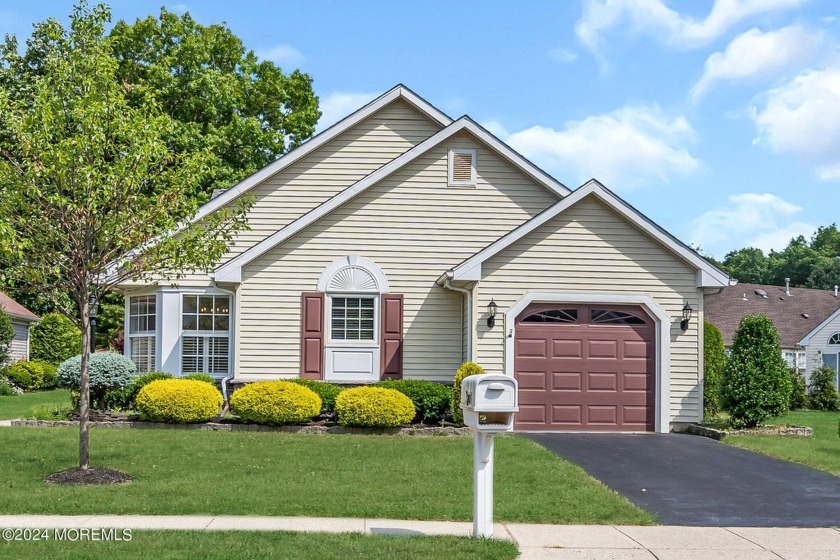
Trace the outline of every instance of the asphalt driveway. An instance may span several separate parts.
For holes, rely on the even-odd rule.
[[[557,454],[578,464],[590,474],[637,505],[657,515],[659,523],[669,525],[767,527],[821,527],[840,526],[840,478],[811,468],[725,445],[707,438],[683,434],[523,434]]]

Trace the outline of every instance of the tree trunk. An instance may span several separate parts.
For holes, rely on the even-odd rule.
[[[89,426],[90,404],[89,372],[90,352],[89,305],[87,295],[85,295],[80,306],[82,322],[82,341],[80,387],[79,424],[80,428],[79,447],[79,465],[81,469],[89,469]]]

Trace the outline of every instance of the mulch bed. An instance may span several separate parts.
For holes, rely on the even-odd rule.
[[[52,474],[44,478],[44,482],[48,484],[83,485],[100,484],[125,484],[130,483],[133,479],[130,475],[116,470],[99,467],[91,467],[84,469],[77,467],[68,470]]]

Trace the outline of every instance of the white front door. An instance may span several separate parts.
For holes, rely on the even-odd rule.
[[[329,294],[327,307],[328,327],[325,362],[325,380],[336,382],[374,382],[379,379],[380,369],[380,352],[378,336],[378,296],[346,294]]]

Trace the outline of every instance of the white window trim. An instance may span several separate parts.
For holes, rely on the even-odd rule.
[[[183,337],[188,336],[196,336],[206,338],[221,336],[218,331],[194,330],[184,330],[183,326],[184,304],[184,296],[191,295],[201,295],[225,296],[229,297],[229,322],[227,334],[228,340],[228,372],[224,375],[205,372],[216,378],[221,378],[234,375],[234,358],[235,326],[234,314],[235,306],[235,297],[234,293],[219,289],[207,288],[209,289],[177,289],[179,303],[177,311],[178,329],[178,341],[175,350],[177,354],[177,376],[189,375],[183,372]]]
[[[476,187],[477,150],[473,149],[457,149],[453,148],[448,150],[448,168],[447,172],[448,182],[448,186],[453,187]],[[468,154],[471,158],[471,177],[469,181],[459,180],[454,179],[454,158],[456,154]]]
[[[655,323],[656,340],[655,345],[656,364],[655,433],[666,433],[670,431],[670,360],[671,328],[674,321],[650,296],[643,294],[591,294],[548,292],[526,292],[504,315],[504,374],[514,378],[514,358],[515,322],[520,313],[529,305],[536,302],[555,303],[590,303],[619,305],[624,304],[640,305],[649,315]]]
[[[379,334],[380,326],[380,295],[372,292],[336,292],[326,294],[326,301],[325,318],[327,325],[326,345],[330,347],[343,348],[366,347],[378,347],[380,343],[380,338]],[[332,305],[333,297],[346,298],[365,298],[374,300],[374,321],[373,332],[374,336],[373,340],[337,340],[332,338]]]
[[[160,341],[162,312],[160,299],[157,291],[142,290],[125,294],[124,317],[124,341],[123,354],[130,359],[132,358],[131,345],[131,339],[135,336],[153,337],[155,345],[155,354],[153,358],[153,368],[149,371],[159,371],[161,362],[161,345]],[[130,326],[130,306],[131,298],[138,297],[154,297],[155,301],[155,330],[139,334],[133,335]]]

